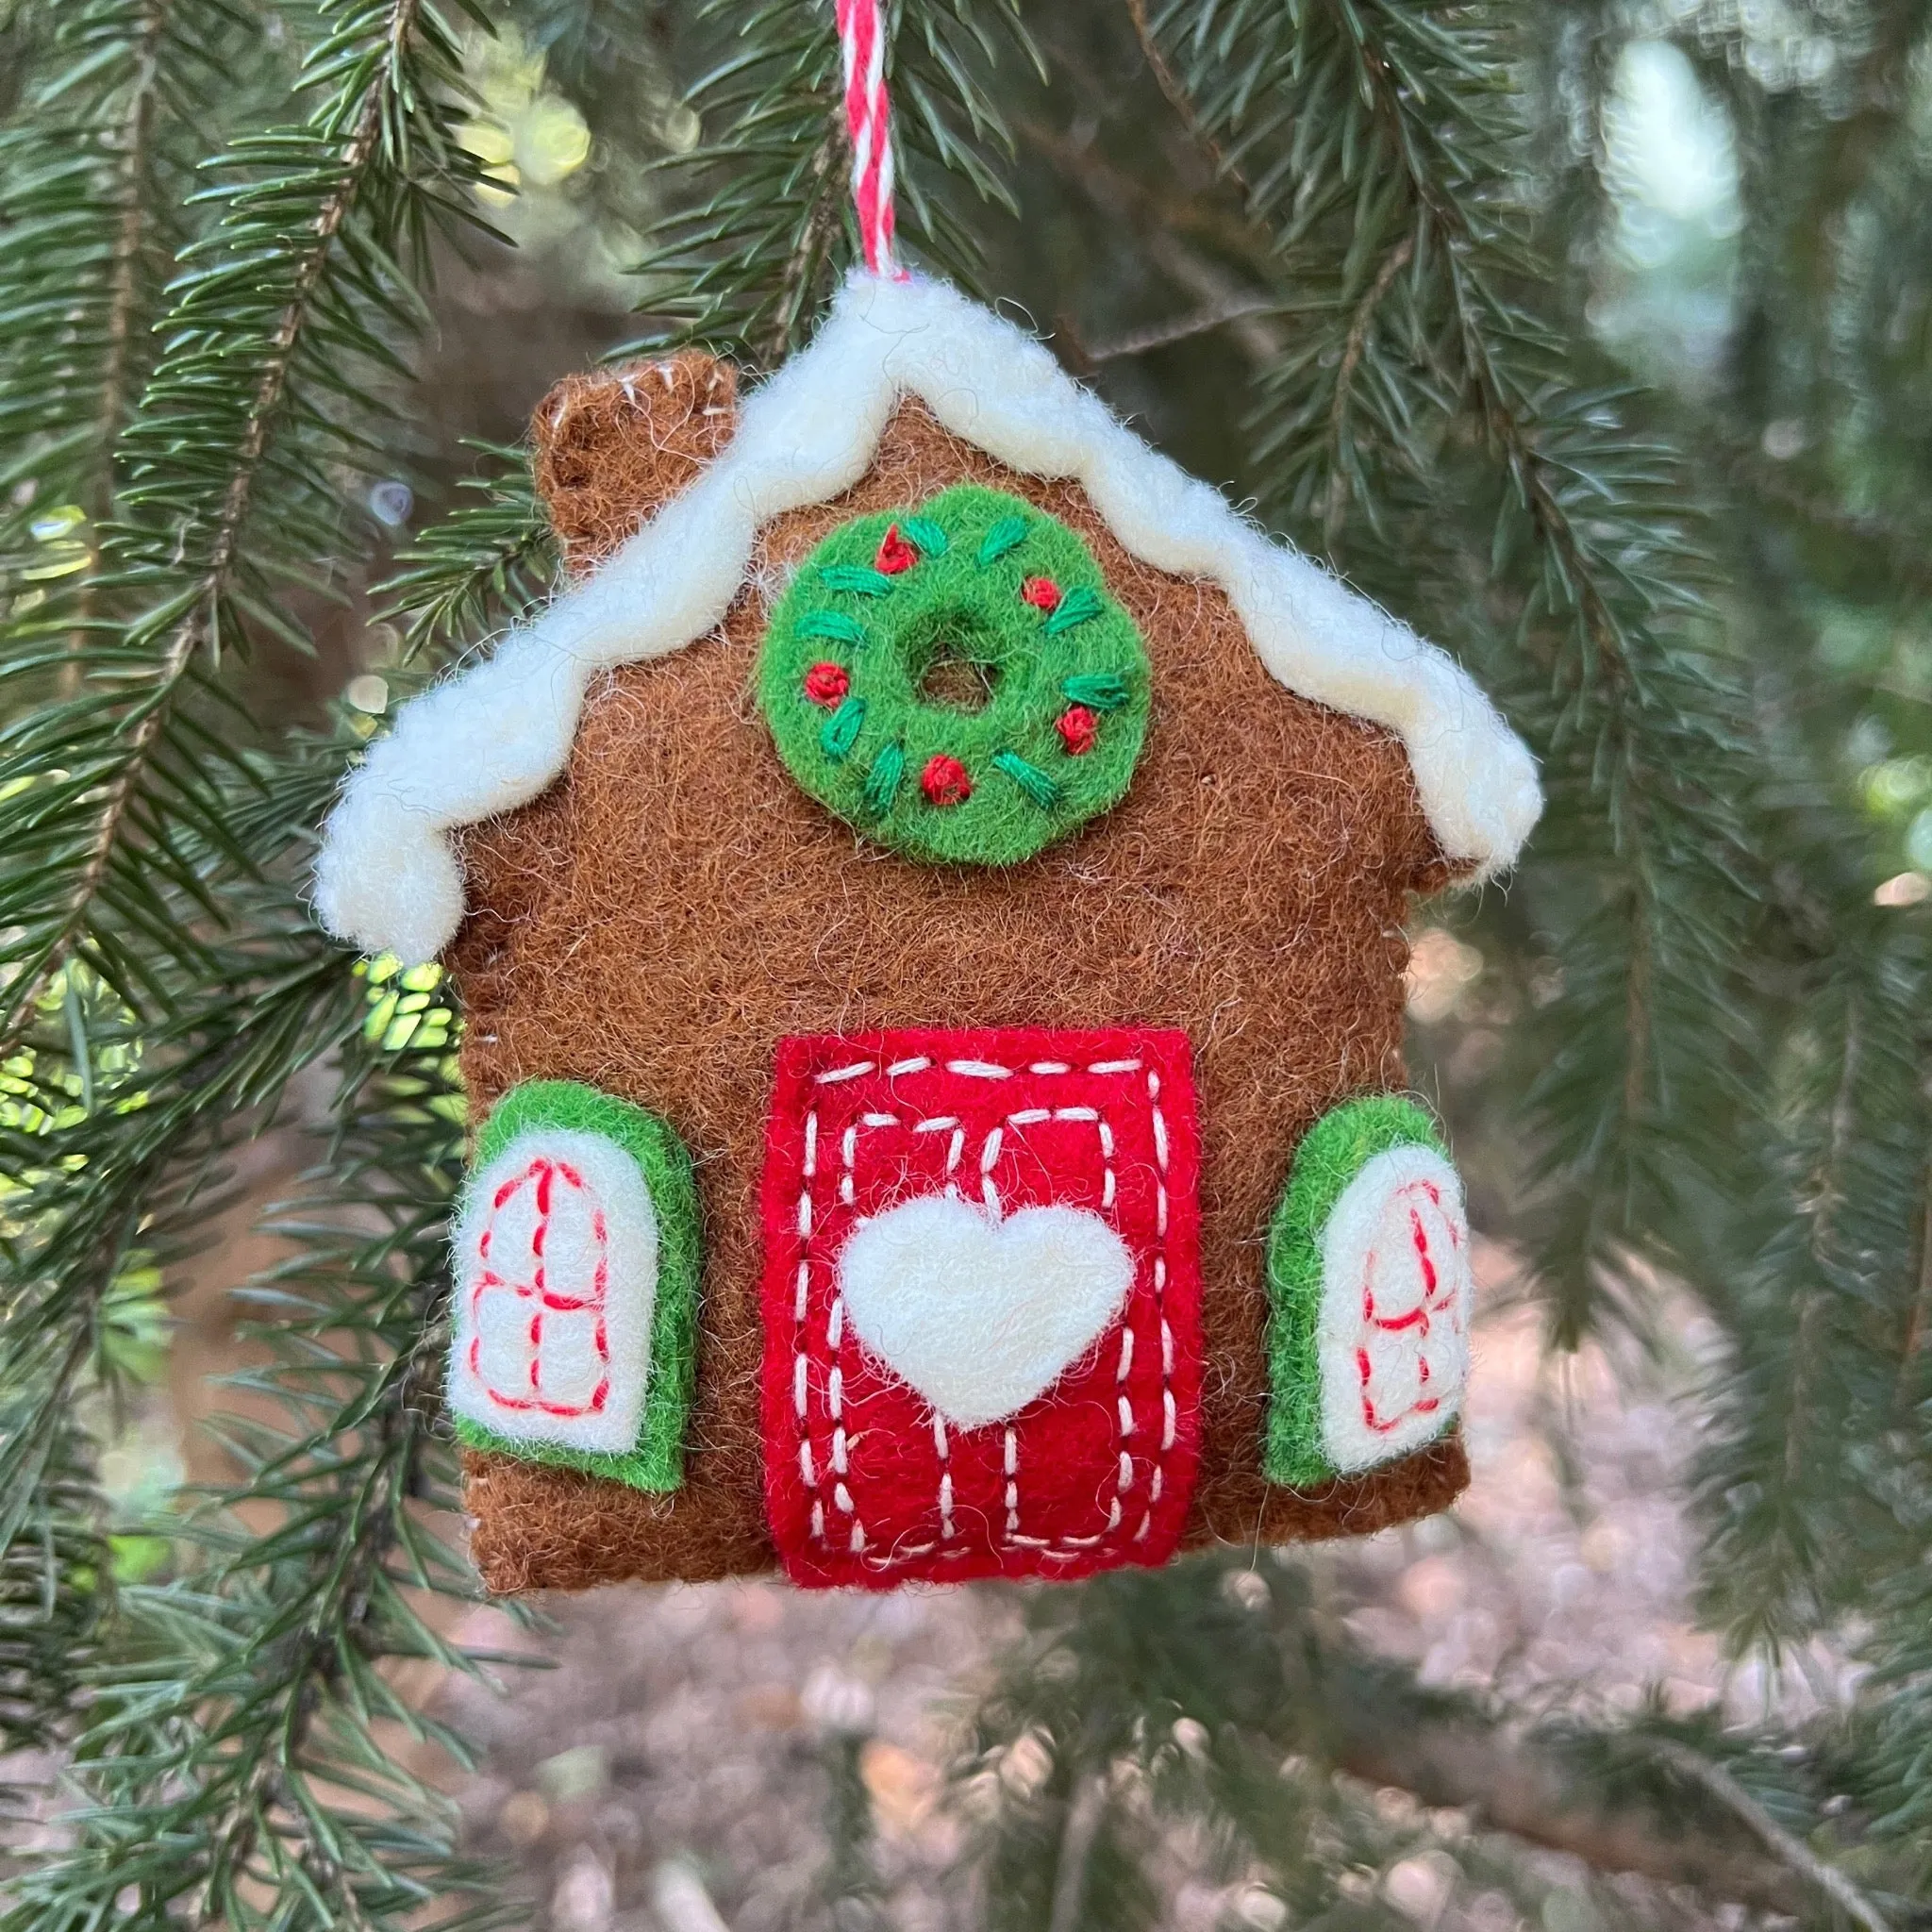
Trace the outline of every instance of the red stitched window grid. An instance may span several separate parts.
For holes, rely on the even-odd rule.
[[[1383,1213],[1383,1234],[1389,1245],[1372,1247],[1364,1261],[1361,1295],[1363,1329],[1388,1338],[1415,1330],[1413,1353],[1378,1365],[1366,1345],[1355,1350],[1363,1425],[1375,1434],[1391,1434],[1417,1416],[1438,1412],[1445,1393],[1432,1359],[1432,1348],[1458,1350],[1463,1342],[1457,1279],[1462,1263],[1463,1235],[1436,1181],[1419,1176],[1404,1183],[1391,1196]],[[1405,1369],[1414,1375],[1414,1392],[1392,1391],[1396,1406],[1385,1412],[1377,1404],[1377,1385],[1401,1380]],[[1460,1377],[1450,1377],[1449,1396],[1460,1394]],[[1377,1307],[1377,1284],[1384,1290],[1384,1306]],[[1389,1313],[1391,1301],[1401,1312]]]
[[[481,1271],[471,1291],[469,1366],[494,1403],[508,1411],[535,1411],[560,1419],[601,1413],[609,1396],[609,1353],[604,1310],[608,1283],[608,1245],[604,1209],[581,1174],[567,1161],[540,1155],[497,1188],[477,1242]],[[602,1374],[594,1388],[582,1400],[560,1399],[542,1386],[545,1324],[560,1317],[572,1324],[590,1323],[591,1348]],[[558,1283],[546,1250],[559,1213],[588,1219],[590,1280]],[[484,1361],[486,1298],[509,1294],[529,1310],[522,1347],[507,1351],[500,1343]],[[580,1244],[586,1229],[575,1230]]]

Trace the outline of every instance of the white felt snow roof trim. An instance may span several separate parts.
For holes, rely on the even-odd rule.
[[[741,588],[760,527],[787,510],[836,497],[863,475],[901,396],[918,395],[947,429],[1022,474],[1076,477],[1123,545],[1160,571],[1208,577],[1224,587],[1265,666],[1283,685],[1311,699],[1392,728],[1407,744],[1422,805],[1445,853],[1485,877],[1511,864],[1541,809],[1535,762],[1487,698],[1448,657],[1296,551],[1263,537],[1216,491],[1139,440],[1061,369],[1041,342],[945,285],[918,277],[893,282],[855,275],[814,341],[745,400],[726,449],[587,580],[503,639],[493,653],[407,703],[349,779],[326,826],[315,871],[316,910],[332,933],[414,964],[435,958],[455,935],[463,914],[462,878],[446,834],[529,802],[563,771],[590,681],[611,667],[676,650],[714,629]]]

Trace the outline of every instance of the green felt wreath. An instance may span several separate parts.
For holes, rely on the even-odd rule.
[[[880,842],[916,859],[990,865],[1018,864],[1117,803],[1129,785],[1148,725],[1150,670],[1135,623],[1112,597],[1084,541],[1059,521],[1008,493],[964,484],[945,491],[917,509],[863,516],[832,532],[805,561],[774,614],[759,653],[758,698],[785,766],[808,793]],[[935,687],[946,671],[968,689],[966,701]]]
[[[1296,1151],[1290,1179],[1271,1221],[1266,1254],[1266,1274],[1270,1302],[1267,1347],[1271,1393],[1263,1448],[1263,1474],[1272,1483],[1307,1488],[1327,1481],[1338,1474],[1323,1451],[1321,1374],[1316,1338],[1324,1278],[1323,1236],[1330,1214],[1352,1180],[1371,1159],[1396,1147],[1420,1144],[1447,1157],[1434,1123],[1423,1107],[1402,1094],[1371,1094],[1348,1101],[1325,1113],[1303,1138]]]
[[[581,1471],[651,1491],[672,1491],[682,1485],[684,1433],[695,1378],[697,1321],[702,1258],[701,1215],[692,1166],[682,1141],[664,1120],[645,1109],[575,1081],[528,1081],[510,1089],[494,1107],[478,1136],[471,1171],[482,1173],[522,1134],[534,1127],[574,1129],[609,1140],[631,1157],[641,1171],[658,1224],[658,1256],[644,1405],[637,1443],[627,1455],[585,1451],[553,1443],[508,1441],[465,1416],[453,1419],[458,1439],[469,1446]]]

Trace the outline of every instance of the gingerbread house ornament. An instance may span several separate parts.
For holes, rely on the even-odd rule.
[[[1376,1529],[1443,1507],[1467,1479],[1457,1424],[1469,1367],[1470,1242],[1457,1174],[1402,1068],[1404,922],[1414,896],[1506,869],[1541,808],[1532,759],[1454,662],[1145,446],[1024,331],[934,280],[858,274],[805,351],[742,398],[731,368],[699,354],[564,381],[535,419],[536,472],[567,559],[570,588],[491,654],[407,705],[352,775],[327,828],[316,879],[321,917],[367,949],[447,963],[466,1021],[460,1060],[475,1120],[472,1165],[453,1223],[449,1404],[464,1450],[475,1557],[491,1590],[783,1570],[805,1586],[1082,1575],[1219,1541],[1249,1545]]]

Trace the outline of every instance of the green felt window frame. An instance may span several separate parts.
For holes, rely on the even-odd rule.
[[[1263,1472],[1270,1483],[1309,1489],[1335,1479],[1340,1474],[1323,1450],[1321,1372],[1317,1338],[1324,1286],[1323,1237],[1331,1212],[1352,1181],[1375,1157],[1399,1147],[1415,1144],[1449,1158],[1434,1119],[1407,1094],[1378,1093],[1350,1099],[1320,1117],[1296,1148],[1290,1178],[1271,1220],[1266,1248],[1266,1278],[1270,1306],[1266,1348],[1271,1391],[1263,1442]]]
[[[681,1139],[661,1116],[576,1081],[536,1080],[511,1088],[493,1108],[478,1135],[469,1170],[473,1175],[485,1170],[523,1134],[534,1128],[565,1128],[598,1135],[628,1154],[641,1172],[658,1224],[658,1255],[644,1405],[636,1445],[627,1453],[591,1452],[551,1443],[509,1440],[465,1416],[453,1419],[457,1439],[469,1447],[575,1470],[656,1493],[675,1491],[683,1484],[684,1441],[695,1378],[702,1258],[701,1213],[692,1163]]]

